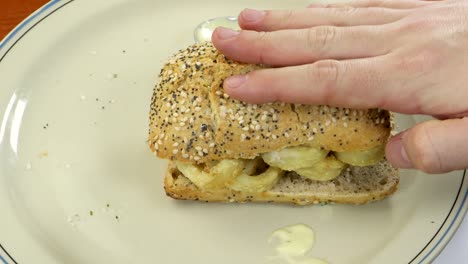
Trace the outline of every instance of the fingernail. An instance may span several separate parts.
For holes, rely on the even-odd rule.
[[[219,27],[216,32],[218,37],[223,40],[225,40],[233,38],[240,34],[240,32],[239,31],[235,31],[227,28],[221,27]]]
[[[238,75],[230,77],[225,81],[225,86],[226,84],[227,88],[232,89],[237,88],[241,86],[245,83],[247,79],[247,75]]]
[[[242,19],[246,22],[254,22],[262,19],[265,15],[265,11],[261,11],[252,9],[244,9],[241,14]]]
[[[388,158],[393,165],[400,168],[413,168],[412,164],[410,160],[404,147],[403,141],[401,137],[399,137],[389,142],[388,150],[387,153]]]

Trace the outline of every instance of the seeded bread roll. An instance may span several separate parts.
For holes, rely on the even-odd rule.
[[[154,90],[150,113],[149,146],[158,157],[166,159],[199,164],[214,160],[229,159],[251,159],[263,153],[300,145],[308,145],[314,147],[322,147],[331,151],[356,151],[365,150],[385,143],[390,135],[390,113],[378,109],[364,110],[355,110],[340,108],[279,103],[272,103],[259,105],[249,104],[232,99],[223,90],[223,82],[227,77],[237,74],[242,74],[266,67],[260,65],[244,64],[230,60],[216,50],[210,42],[193,45],[173,56],[162,68],[159,81]]]
[[[310,180],[299,176],[293,172],[288,172],[286,176],[282,177],[276,185],[269,191],[257,193],[239,192],[226,188],[217,190],[205,191],[200,190],[178,171],[172,163],[169,164],[164,181],[164,187],[167,195],[175,199],[186,200],[192,200],[208,202],[258,202],[291,203],[301,205],[324,203],[357,204],[364,204],[375,201],[381,200],[392,194],[398,189],[399,181],[398,170],[389,165],[387,161],[382,161],[376,165],[365,167],[351,167],[341,173],[341,175],[331,181],[323,182]]]

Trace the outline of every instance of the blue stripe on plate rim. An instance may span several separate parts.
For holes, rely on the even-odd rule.
[[[2,255],[0,255],[0,262],[3,264],[8,264],[8,263],[5,258],[2,257]]]
[[[427,260],[433,260],[443,248],[438,248],[444,239],[449,238],[448,235],[454,235],[452,231],[456,223],[458,219],[460,224],[465,215],[461,215],[461,213],[465,208],[468,197],[468,190],[467,186],[461,202],[459,200],[461,192],[463,188],[466,174],[466,170],[465,169],[460,185],[460,189],[451,209],[445,220],[429,242],[426,245],[409,263],[413,263],[424,251],[428,251],[417,264],[422,264]],[[74,1],[74,0],[52,0],[46,4],[23,21],[0,42],[0,54],[4,53],[0,58],[0,63],[18,41],[43,20],[63,7]],[[18,264],[3,246],[0,242],[0,264],[9,264],[6,258],[1,255],[2,251],[4,252],[13,263]],[[433,240],[437,237],[442,229],[447,226],[447,220],[453,215],[455,206],[458,201],[460,205],[453,218],[444,232],[435,243]],[[28,26],[25,32],[20,35],[19,33]],[[7,50],[3,51],[10,42],[11,44]],[[428,248],[432,243],[433,245],[429,250]],[[60,5],[56,5],[59,3],[63,3]]]

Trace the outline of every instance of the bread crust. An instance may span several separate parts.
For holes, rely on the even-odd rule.
[[[272,189],[268,191],[260,193],[249,193],[234,191],[227,188],[213,191],[208,191],[200,190],[194,185],[178,171],[172,162],[170,162],[165,175],[164,184],[164,188],[167,195],[172,198],[180,200],[189,200],[207,202],[235,202],[239,203],[254,202],[279,203],[290,203],[298,205],[320,204],[327,203],[350,204],[358,205],[381,200],[392,194],[398,189],[399,183],[399,177],[398,170],[392,167],[385,161],[373,166],[357,168],[343,172],[338,178],[333,181],[325,183],[308,180],[292,173],[283,177],[277,185]],[[366,178],[366,183],[359,182]],[[340,187],[336,188],[338,183],[340,183]]]
[[[379,109],[359,110],[321,106],[275,103],[257,105],[244,103],[230,98],[223,90],[223,81],[230,76],[264,68],[266,66],[239,63],[228,59],[214,48],[209,42],[193,45],[175,55],[162,68],[159,82],[155,87],[150,110],[149,147],[160,158],[198,164],[221,159],[251,159],[259,154],[293,146],[308,145],[334,151],[356,151],[368,149],[385,143],[390,135],[390,113]]]

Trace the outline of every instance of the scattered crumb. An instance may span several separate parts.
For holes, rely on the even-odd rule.
[[[115,103],[115,101],[116,100],[112,99],[110,100],[109,101],[110,105],[111,104]]]
[[[124,49],[123,48],[122,53],[126,53],[126,50]]]
[[[48,157],[49,154],[48,151],[45,151],[38,154],[39,159],[40,158],[44,158]]]
[[[99,100],[99,98],[94,99],[96,100],[97,103]]]
[[[73,226],[74,226],[81,221],[81,218],[79,214],[75,214],[71,216],[69,216],[67,221]]]
[[[119,218],[120,220],[119,216],[116,215],[115,218],[118,222]]]
[[[434,224],[435,222],[436,221],[431,221],[431,224]]]
[[[43,129],[47,129],[49,126],[49,124],[47,122],[43,127]]]
[[[95,215],[94,214],[94,213],[91,209],[89,212],[90,217],[91,216]]]
[[[116,73],[109,73],[107,76],[108,79],[116,79],[118,76],[118,74]]]
[[[110,204],[108,202],[106,205],[107,208],[110,208]]]
[[[105,106],[102,106],[101,109],[104,110],[105,110]]]

